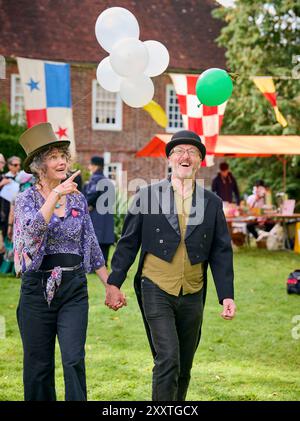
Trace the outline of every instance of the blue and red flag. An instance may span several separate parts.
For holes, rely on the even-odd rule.
[[[30,59],[22,58],[17,58],[17,61],[23,89],[25,109],[28,128],[42,122],[50,122],[59,140],[70,139],[73,151],[75,151],[71,93],[70,65],[66,63],[54,62]]]

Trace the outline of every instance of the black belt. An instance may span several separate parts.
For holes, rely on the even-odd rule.
[[[73,266],[69,267],[71,266],[66,267],[58,266],[62,271],[73,271],[78,269],[82,267],[82,264],[81,263],[75,266]],[[43,269],[39,269],[38,272],[41,272],[48,273],[52,272],[54,268],[50,268],[52,269],[46,269],[48,270]]]
[[[56,254],[45,255],[43,259],[42,263],[39,269],[41,271],[50,271],[55,267],[59,266],[65,269],[77,267],[78,266],[79,268],[82,262],[82,256],[74,254],[68,253],[58,253]]]

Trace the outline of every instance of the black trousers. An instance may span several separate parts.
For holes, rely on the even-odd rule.
[[[251,233],[254,237],[256,239],[258,238],[258,234],[257,230],[258,224],[256,223],[248,223],[247,225],[247,229],[249,233]],[[274,227],[275,223],[270,222],[270,223],[267,222],[260,228],[267,232],[272,231],[270,230]]]
[[[87,280],[83,270],[79,269],[75,271],[63,272],[62,281],[49,307],[44,297],[46,281],[50,273],[30,272],[23,274],[21,288],[19,305],[17,311],[17,318],[22,340],[24,353],[23,368],[24,396],[26,401],[56,401],[55,382],[55,344],[57,335],[61,352],[65,385],[65,399],[69,401],[85,401],[87,398],[85,368],[85,346],[88,317],[88,303]]]
[[[146,319],[149,325],[152,339],[156,354],[154,361],[152,389],[152,400],[157,401],[184,401],[186,397],[191,375],[191,371],[194,355],[197,348],[200,336],[203,314],[203,288],[198,293],[175,296],[171,295],[165,292],[147,278],[143,277],[141,281],[142,301]]]

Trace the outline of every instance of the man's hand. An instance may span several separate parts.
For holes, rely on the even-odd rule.
[[[119,288],[113,285],[108,284],[106,287],[106,294],[105,305],[106,305],[110,308],[116,311],[120,308],[127,305],[126,299],[125,295],[121,292]]]
[[[234,318],[236,310],[236,306],[233,299],[227,298],[223,300],[223,311],[220,316],[226,320],[231,320]]]

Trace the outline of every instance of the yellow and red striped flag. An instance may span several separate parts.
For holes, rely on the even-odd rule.
[[[263,94],[273,107],[277,121],[284,127],[288,126],[287,125],[287,121],[286,120],[279,110],[277,106],[276,93],[275,86],[273,80],[273,78],[268,76],[259,76],[257,77],[253,77],[253,81],[257,87]]]

